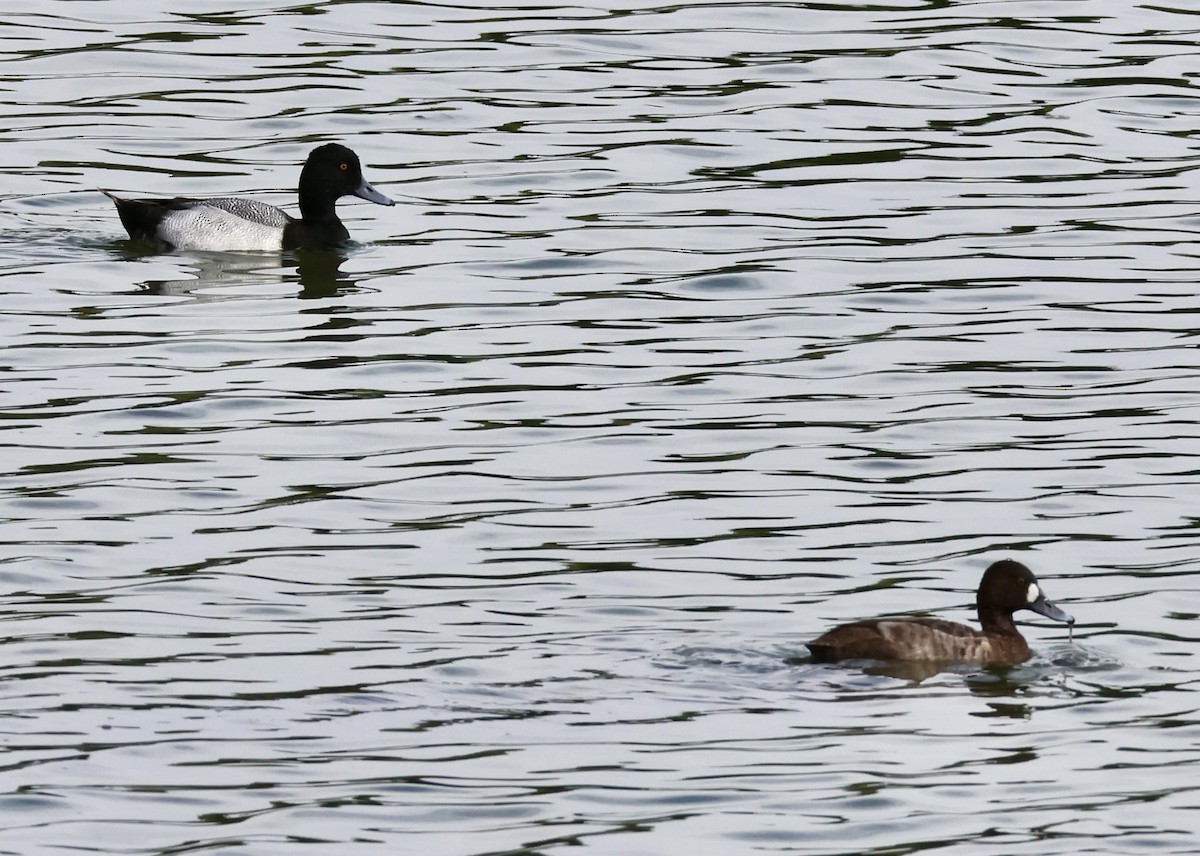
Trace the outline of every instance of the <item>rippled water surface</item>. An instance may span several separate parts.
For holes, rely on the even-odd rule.
[[[1197,394],[1200,160],[1195,10],[1121,1],[621,4],[205,3],[34,2],[0,3],[0,404],[3,657],[0,661],[0,853],[613,854],[1194,853],[1199,828],[1200,398]],[[355,246],[328,254],[154,254],[129,243],[100,187],[132,195],[249,195],[293,209],[298,167],[312,146],[334,138],[351,145],[395,209],[342,201]],[[1036,655],[1014,670],[958,667],[931,675],[810,665],[801,644],[840,620],[925,611],[968,622],[981,569],[1005,555],[1028,562],[1052,598],[1078,618],[1074,638],[1040,618],[1025,627]]]

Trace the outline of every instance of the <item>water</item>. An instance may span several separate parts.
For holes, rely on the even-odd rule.
[[[1197,831],[1197,619],[1196,186],[1195,16],[1181,7],[1047,2],[469,6],[379,3],[118,4],[41,1],[0,6],[0,286],[2,603],[0,853],[614,854],[1191,853]],[[328,138],[350,143],[394,209],[346,200],[340,210],[358,244],[340,255],[149,255],[127,245],[112,207],[95,189],[174,195],[242,193],[289,207],[304,154]],[[965,621],[982,568],[1003,555],[1026,560],[1078,626],[1025,625],[1036,655],[1017,669],[869,670],[806,664],[802,643],[840,620],[924,610]]]

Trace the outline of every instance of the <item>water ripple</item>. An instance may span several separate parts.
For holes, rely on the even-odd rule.
[[[2,531],[5,739],[3,853],[125,849],[290,852],[298,840],[367,852],[549,853],[583,845],[600,854],[757,850],[815,854],[979,849],[1041,853],[1187,851],[1192,839],[1196,619],[1194,364],[1193,114],[1190,10],[1123,3],[1098,13],[1066,0],[973,4],[627,3],[609,8],[346,3],[171,11],[43,0],[0,21],[6,139],[0,212]],[[128,245],[101,188],[160,195],[247,194],[293,208],[298,165],[314,144],[334,137],[351,143],[397,208],[340,207],[359,243],[339,252],[279,256],[156,254]],[[1017,668],[851,670],[802,662],[803,642],[833,623],[876,614],[931,612],[970,622],[979,571],[1002,554],[1022,557],[1080,621],[1070,642],[1060,627],[1022,625],[1036,655]]]

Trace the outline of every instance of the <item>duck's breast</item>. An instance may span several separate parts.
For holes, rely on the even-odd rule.
[[[220,197],[200,200],[187,200],[167,211],[158,225],[157,233],[160,238],[178,249],[208,251],[279,251],[282,247],[285,228],[293,219],[279,208],[256,201],[230,197]]]

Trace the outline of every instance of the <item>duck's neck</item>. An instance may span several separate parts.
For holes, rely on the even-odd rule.
[[[324,197],[301,197],[299,203],[301,218],[307,222],[327,222],[331,221],[338,222],[335,207],[336,199],[331,200]]]
[[[1012,619],[1011,614],[1001,610],[989,609],[978,607],[977,612],[979,622],[984,632],[1006,635],[1020,635]]]

